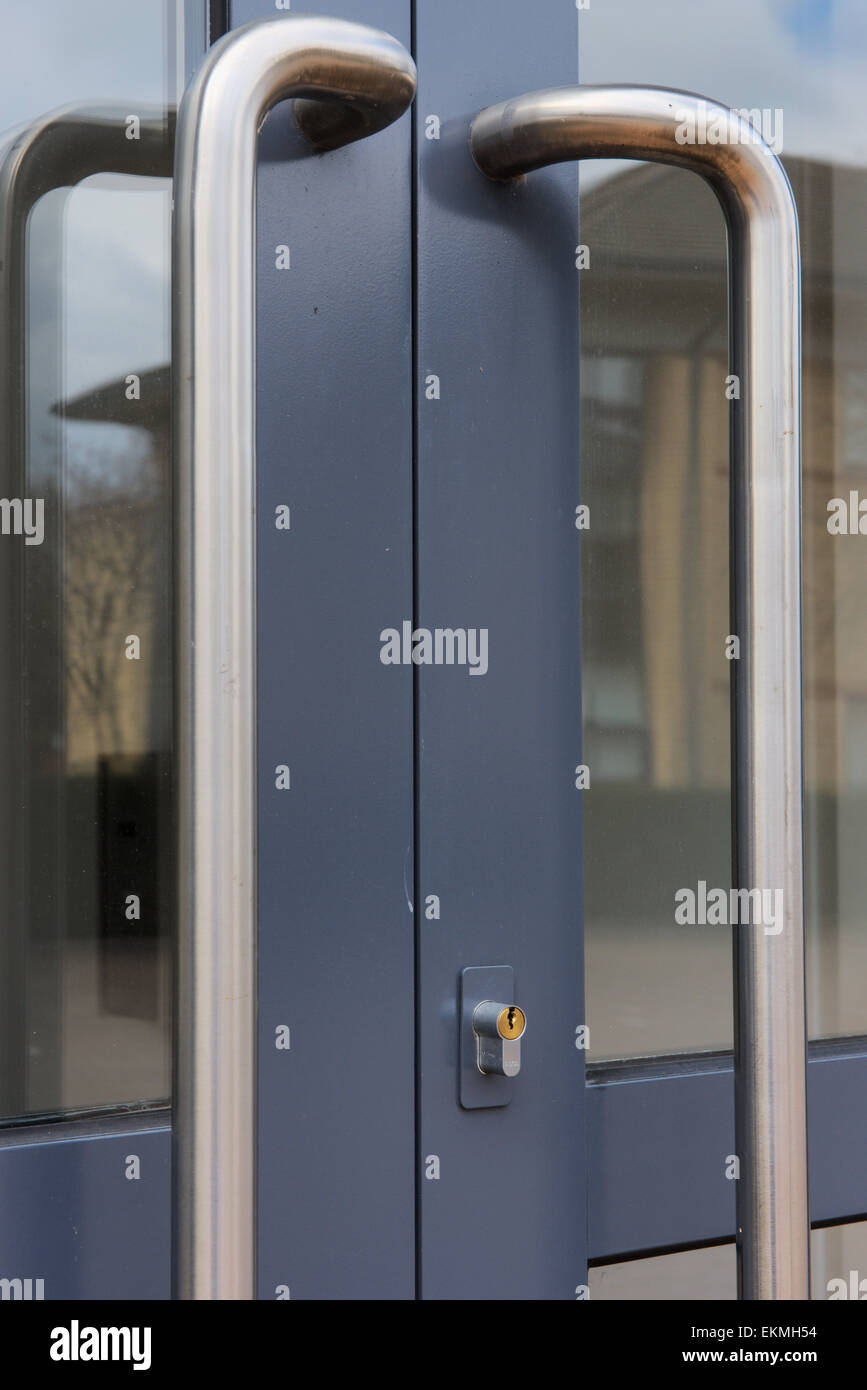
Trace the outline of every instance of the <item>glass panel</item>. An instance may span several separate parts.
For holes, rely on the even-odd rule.
[[[183,87],[186,66],[204,49],[204,5],[163,1],[143,7],[137,0],[78,0],[75,5],[2,5],[5,62],[0,92],[0,212],[3,234],[0,426],[4,437],[0,550],[0,620],[5,658],[0,679],[0,719],[5,778],[0,816],[4,909],[0,929],[0,1117],[9,1118],[162,1102],[169,1095],[170,942],[171,572],[169,301],[172,139],[169,118]]]
[[[605,1301],[625,1300],[638,1301],[735,1300],[737,1295],[737,1275],[734,1243],[597,1266],[589,1271],[590,1299]],[[813,1230],[811,1241],[811,1296],[815,1300],[867,1299],[867,1221]]]
[[[584,737],[592,787],[584,798],[588,1006],[593,1059],[731,1047],[731,941],[728,927],[677,926],[673,917],[677,889],[730,885],[728,533],[725,238],[721,212],[707,186],[687,172],[645,163],[585,162],[582,166],[582,242],[590,247],[590,268],[582,271],[582,500],[590,505],[591,526],[584,534]],[[867,603],[867,536],[829,534],[831,499],[857,500],[867,496],[867,142],[862,114],[867,10],[844,0],[736,0],[731,5],[611,0],[580,13],[581,82],[636,82],[685,88],[754,111],[769,142],[781,151],[800,211],[804,281],[804,538],[806,803],[809,1018],[811,1037],[867,1033],[867,927]]]

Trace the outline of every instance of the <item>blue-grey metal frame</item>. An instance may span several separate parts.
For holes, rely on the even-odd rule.
[[[735,1183],[726,1177],[726,1157],[735,1153],[734,1075],[731,1054],[706,1055],[610,1064],[593,1069],[588,1086],[589,1248],[592,1261],[735,1238]],[[807,1070],[808,1084],[810,1203],[813,1225],[851,1220],[867,1215],[867,1108],[867,1046],[862,1038],[812,1044]]]
[[[580,797],[574,772],[580,757],[580,536],[574,521],[580,497],[578,462],[578,182],[576,169],[552,170],[514,190],[481,179],[469,155],[469,126],[478,109],[521,84],[576,80],[577,12],[568,5],[527,6],[515,0],[442,0],[416,4],[417,282],[417,625],[487,629],[490,656],[484,676],[456,666],[420,666],[417,675],[417,883],[420,1159],[423,1163],[420,1198],[420,1296],[424,1299],[574,1299],[585,1282],[584,1055],[577,1030],[584,1024],[581,927]],[[528,1016],[521,1066],[508,1107],[463,1110],[458,1103],[457,985],[463,967],[500,965],[514,969],[515,999]]]

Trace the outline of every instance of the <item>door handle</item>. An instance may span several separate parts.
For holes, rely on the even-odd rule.
[[[328,151],[386,128],[408,108],[415,91],[415,65],[402,45],[386,33],[338,19],[286,16],[247,24],[213,45],[179,107],[176,144],[173,266],[177,617],[176,739],[178,774],[178,930],[173,1157],[175,1295],[182,1298],[249,1299],[255,1296],[255,1131],[256,863],[255,618],[255,282],[254,255],[256,136],[268,112],[279,101],[297,97],[296,116],[313,149]]]
[[[730,468],[733,499],[732,631],[740,637],[740,659],[733,662],[733,886],[783,891],[783,931],[770,935],[758,925],[736,927],[734,971],[736,1141],[741,1173],[736,1185],[739,1298],[746,1299],[809,1299],[809,1224],[807,1164],[803,878],[800,565],[800,263],[797,212],[781,162],[742,117],[695,94],[640,86],[576,86],[528,94],[482,110],[471,127],[471,150],[478,168],[492,180],[511,180],[553,163],[589,158],[623,158],[675,164],[699,174],[711,185],[723,209],[728,229],[730,372],[739,378],[740,398],[730,403]],[[680,143],[677,130],[691,119],[697,129],[729,132],[725,143]]]

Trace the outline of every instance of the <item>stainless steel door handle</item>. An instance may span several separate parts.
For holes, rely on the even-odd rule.
[[[361,25],[328,18],[284,16],[243,26],[214,45],[184,96],[177,121],[173,287],[176,513],[178,600],[177,748],[179,837],[176,1056],[174,1128],[174,1245],[176,1297],[203,1299],[247,1299],[255,1297],[255,1005],[256,991],[255,554],[254,531],[255,477],[254,249],[256,137],[268,110],[286,98],[306,98],[295,111],[314,148],[332,149],[381,130],[405,112],[415,92],[415,67],[404,47],[389,35]]]
[[[739,1296],[744,1299],[807,1299],[809,1294],[803,878],[800,566],[800,280],[798,221],[789,181],[777,157],[741,116],[695,94],[640,86],[577,87],[538,91],[483,110],[471,127],[471,150],[479,169],[491,179],[510,180],[552,163],[589,158],[626,158],[675,164],[692,170],[710,182],[724,211],[728,230],[730,371],[740,379],[740,400],[731,402],[730,461],[733,497],[732,631],[740,637],[740,659],[733,662],[734,887],[783,891],[783,930],[770,934],[759,926],[735,928],[735,1061]],[[680,143],[677,131],[691,120],[695,129],[728,132],[721,143]]]

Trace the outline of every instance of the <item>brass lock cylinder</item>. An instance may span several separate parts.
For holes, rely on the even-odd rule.
[[[519,1073],[521,1064],[520,1040],[526,1030],[526,1016],[518,1006],[487,1000],[478,1004],[473,1013],[473,1029],[477,1044],[477,1060],[479,1071],[486,1075],[496,1074],[513,1077]]]

